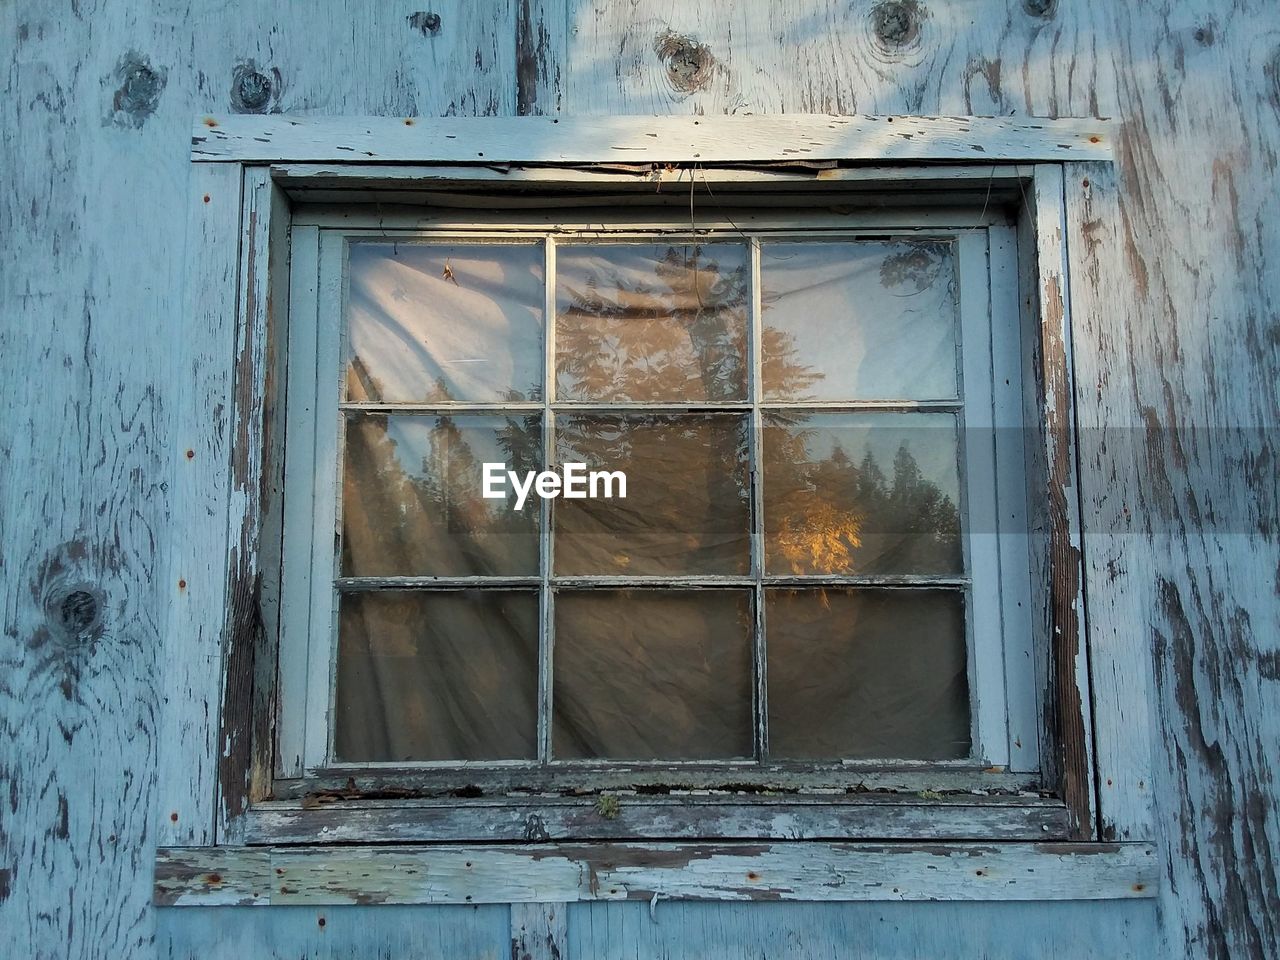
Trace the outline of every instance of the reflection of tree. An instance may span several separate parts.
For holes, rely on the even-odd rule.
[[[597,267],[575,269],[566,257],[557,327],[557,372],[560,397],[604,401],[691,402],[747,399],[746,343],[750,277],[743,244],[658,246],[646,244],[594,248]],[[749,560],[749,515],[748,437],[743,416],[680,415],[588,416],[561,419],[560,460],[579,460],[596,469],[622,470],[629,478],[628,501],[564,501],[557,505],[557,572],[656,574],[745,573]]]
[[[608,247],[598,248],[595,268],[562,269],[562,303],[557,322],[557,361],[560,397],[605,401],[726,401],[747,399],[746,344],[750,275],[742,244],[638,247],[650,255],[651,271],[634,267],[634,245],[617,248],[628,256],[611,260]],[[563,502],[557,505],[557,572],[656,574],[746,572],[750,518],[749,439],[743,416],[682,415],[586,416],[560,420],[559,458],[625,472],[631,481],[628,502]],[[790,395],[801,396],[820,375],[798,362],[790,334],[766,329],[762,361],[765,381]],[[829,511],[805,515],[811,536],[843,520]]]
[[[885,288],[906,287],[908,294],[921,292],[934,286],[942,270],[947,266],[951,247],[950,243],[941,241],[915,241],[909,243],[899,242],[894,244],[898,252],[886,254],[880,265],[880,282]]]
[[[742,245],[722,243],[723,255],[716,245],[669,246],[625,245],[614,248],[631,259],[637,249],[654,252],[643,271],[614,264],[585,272],[578,283],[572,267],[561,271],[562,303],[557,320],[557,380],[560,399],[586,399],[602,401],[717,401],[746,399],[746,341],[750,278]],[[603,263],[609,264],[610,246],[593,248]]]
[[[522,604],[497,602],[446,614],[446,604],[397,607],[423,619],[398,618],[368,602],[344,608],[338,703],[345,758],[360,760],[528,755],[536,684],[537,623],[514,610]],[[490,430],[503,460],[519,474],[542,467],[542,439],[536,416],[462,415],[351,416],[346,435],[341,570],[348,576],[535,574],[538,570],[537,502],[517,513],[508,502],[484,499],[479,433]],[[628,474],[628,500],[562,500],[555,504],[557,574],[745,574],[751,515],[748,419],[744,413],[611,413],[558,417],[558,457]],[[557,367],[562,398],[601,401],[745,401],[749,275],[745,262],[729,267],[713,245],[658,248],[649,274],[603,267],[566,286],[557,329]],[[906,443],[899,448],[888,477],[869,449],[856,464],[842,445],[822,444],[809,415],[795,411],[770,416],[763,443],[767,570],[778,574],[955,573],[961,570],[957,506],[922,471]],[[789,333],[766,329],[762,365],[771,394],[802,399],[822,375],[799,361]],[[556,733],[581,757],[609,752],[608,738],[586,719],[599,704],[570,704],[568,696],[599,697],[588,684],[574,684],[557,706]],[[581,605],[583,644],[599,643],[612,672],[629,675],[641,667],[640,651],[613,642],[618,605]],[[695,672],[743,641],[742,630],[727,631],[701,597],[688,621],[689,645],[705,644],[707,663],[680,668]],[[882,267],[882,282],[920,288],[942,254],[920,244]],[[654,742],[694,742],[710,728],[738,729],[727,719],[691,714],[687,727]],[[516,746],[477,742],[475,717],[500,718],[506,727],[520,730]],[[355,359],[348,378],[352,401],[382,396],[379,385]],[[652,698],[652,687],[630,682],[608,694],[620,703]],[[535,677],[535,681],[497,696],[495,677]],[[443,380],[426,391],[430,400],[447,399]],[[479,651],[474,640],[482,632],[489,638]],[[421,679],[416,698],[410,677]]]
[[[838,442],[824,458],[815,459],[809,452],[820,431],[805,425],[809,418],[795,414],[774,416],[764,435],[767,567],[773,572],[800,574],[955,574],[961,571],[959,517],[955,503],[922,473],[906,442],[899,446],[889,480],[869,449],[856,465]]]
[[[337,694],[337,743],[345,760],[477,759],[531,755],[535,736],[537,659],[536,594],[486,593],[468,601],[435,592],[344,600]],[[482,498],[482,463],[471,447],[476,437],[492,430],[503,459],[518,472],[541,469],[542,453],[538,417],[450,416],[351,416],[346,434],[343,504],[342,571],[347,576],[459,575],[529,575],[538,573],[537,506],[515,511],[503,501]],[[416,469],[406,451],[425,451]]]
[[[482,498],[482,462],[474,455],[467,434],[494,431],[494,416],[481,414],[469,425],[467,416],[406,416],[364,415],[351,418],[346,435],[343,514],[343,572],[350,576],[456,575],[512,575],[537,573],[537,510],[527,505],[523,511],[512,510],[505,501]],[[542,455],[538,418],[506,416],[496,428],[495,439],[506,463],[520,473],[541,469]],[[398,445],[402,443],[425,450],[419,469],[408,469]]]

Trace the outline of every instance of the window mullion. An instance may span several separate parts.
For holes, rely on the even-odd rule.
[[[551,755],[552,669],[554,600],[551,590],[551,566],[553,553],[552,500],[540,497],[540,588],[539,681],[537,751],[539,762],[545,764],[549,762]],[[544,239],[545,266],[544,271],[544,379],[542,399],[543,468],[549,469],[554,460],[554,414],[555,372],[556,247],[554,238],[549,236]]]
[[[753,235],[750,247],[750,384],[752,405],[749,450],[752,505],[752,573],[754,578],[753,601],[754,618],[753,647],[755,670],[755,752],[758,760],[764,763],[768,758],[767,693],[764,590],[763,582],[764,564],[763,473],[762,428],[762,330],[761,307],[760,240]]]

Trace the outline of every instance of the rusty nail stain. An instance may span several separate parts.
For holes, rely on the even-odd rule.
[[[207,204],[211,201],[211,198],[209,194],[204,194],[203,197],[203,202]]]
[[[186,458],[189,460],[194,459],[195,455],[193,448],[186,451]]]
[[[1112,786],[1113,785],[1113,781],[1111,778],[1107,778],[1106,783],[1108,787]]]
[[[326,926],[326,918],[322,916],[318,918],[318,926],[322,928]]]
[[[1090,137],[1090,143],[1096,143],[1100,142],[1100,138],[1095,135]]]
[[[214,885],[222,883],[222,878],[219,873],[214,872],[207,875],[206,878],[206,883]]]
[[[178,584],[178,588],[181,590],[185,590],[187,585],[186,579],[179,579]]]
[[[755,872],[747,872],[747,879],[749,880],[754,881],[759,879],[759,875]]]
[[[1136,892],[1142,892],[1145,888],[1145,884],[1140,883],[1133,885],[1132,889]]]
[[[1090,187],[1090,182],[1087,178],[1082,180],[1082,186],[1086,188]]]
[[[210,117],[205,117],[203,121],[204,125],[211,128],[219,126],[217,122],[214,118]]]
[[[403,125],[410,126],[414,125],[414,120],[411,118],[406,118]]]
[[[170,816],[170,820],[175,823],[178,821],[179,817],[177,812],[171,812]]]

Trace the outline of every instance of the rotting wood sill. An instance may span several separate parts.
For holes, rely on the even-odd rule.
[[[791,843],[577,844],[387,847],[226,847],[161,849],[156,862],[154,901],[157,906],[403,904],[562,903],[595,900],[707,900],[874,901],[1089,900],[1154,897],[1160,872],[1153,845],[1144,843],[1033,844],[849,843]]]

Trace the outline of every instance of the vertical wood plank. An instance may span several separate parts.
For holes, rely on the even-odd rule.
[[[514,903],[510,905],[511,917],[511,960],[567,960],[568,956],[566,945],[568,916],[568,903]]]
[[[990,765],[1005,767],[1009,762],[1008,717],[1004,668],[1004,645],[1015,641],[1014,635],[1004,636],[1001,625],[1000,580],[997,529],[997,495],[991,348],[993,324],[988,242],[986,231],[967,231],[961,234],[955,247],[959,297],[961,382],[964,404],[958,437],[964,481],[963,503],[967,572],[973,578],[967,610],[970,640],[969,673],[975,754]]]
[[[210,844],[214,839],[222,664],[228,564],[226,538],[231,491],[228,477],[233,437],[232,413],[241,220],[242,180],[239,166],[194,165],[186,195],[189,206],[184,322],[175,326],[178,398],[174,415],[176,459],[172,498],[176,505],[167,580],[180,587],[166,622],[163,685],[164,695],[159,730],[161,750],[158,772],[155,834],[159,844]]]
[[[1062,794],[1075,819],[1074,835],[1083,840],[1094,836],[1096,804],[1093,779],[1091,698],[1081,562],[1080,510],[1075,435],[1071,305],[1068,284],[1063,181],[1060,166],[1038,165],[1030,188],[1035,214],[1036,291],[1040,320],[1041,421],[1044,425],[1046,448],[1046,486],[1043,492],[1048,504],[1049,626],[1052,649],[1053,715]]]
[[[1126,353],[1125,332],[1132,320],[1131,281],[1107,265],[1123,258],[1116,204],[1116,174],[1111,164],[1072,163],[1064,166],[1076,384],[1075,396],[1085,538],[1083,558],[1090,627],[1089,652],[1093,691],[1100,826],[1102,839],[1145,840],[1153,837],[1152,738],[1157,719],[1151,692],[1151,652],[1147,634],[1139,625],[1149,622],[1148,595],[1134,585],[1155,576],[1147,542],[1141,533],[1141,484],[1134,440],[1141,431],[1132,403],[1134,380],[1129,368],[1115,360]]]
[[[264,553],[263,518],[271,502],[269,490],[280,483],[280,451],[274,448],[278,432],[279,358],[287,307],[282,274],[288,261],[287,205],[264,166],[244,169],[239,293],[237,301],[234,381],[232,385],[230,483],[226,538],[229,548],[221,675],[226,680],[221,691],[217,789],[218,843],[237,843],[236,821],[246,811],[256,777],[260,792],[269,790],[269,771],[263,768],[267,757],[260,753],[256,773],[253,749],[262,750],[270,728],[260,729],[257,745],[253,739],[255,719],[270,720],[270,713],[254,700],[270,693],[267,685],[275,682],[275,631],[265,624],[264,591],[273,591],[278,577],[278,549],[269,545]]]
[[[285,500],[282,520],[283,550],[281,573],[279,662],[276,713],[277,774],[283,778],[301,777],[306,739],[306,704],[308,688],[308,639],[310,635],[310,579],[314,508],[314,445],[317,426],[315,382],[319,268],[319,230],[314,226],[293,227],[290,238],[288,347],[285,366],[287,419],[285,465],[285,485],[292,490],[307,491],[306,496],[295,493]]]
[[[1001,621],[1005,635],[1004,662],[1008,701],[1010,768],[1015,771],[1040,771],[1041,685],[1037,683],[1038,642],[1032,613],[1031,534],[1027,497],[1027,446],[1039,442],[1039,433],[1024,422],[1026,387],[1023,357],[1024,323],[1016,322],[992,338],[992,362],[998,499],[1000,512],[999,558]],[[990,227],[990,278],[994,316],[1020,317],[1017,234],[1013,227]]]
[[[1128,322],[1113,318],[1120,338],[1107,371],[1120,381],[1102,394],[1109,407],[1129,377],[1134,384],[1126,403],[1108,412],[1120,424],[1137,421],[1131,445],[1140,479],[1130,503],[1147,564],[1132,553],[1115,572],[1139,617],[1133,626],[1151,647],[1158,726],[1154,790],[1169,872],[1162,903],[1173,949],[1193,958],[1266,957],[1280,939],[1280,795],[1276,743],[1280,741],[1280,469],[1280,357],[1276,333],[1280,304],[1280,225],[1274,187],[1280,138],[1280,38],[1273,4],[1255,1],[1232,5],[1160,2],[1114,7],[1111,23],[1125,122],[1117,142],[1120,254],[1105,260],[1109,288],[1121,291],[1130,311]]]

